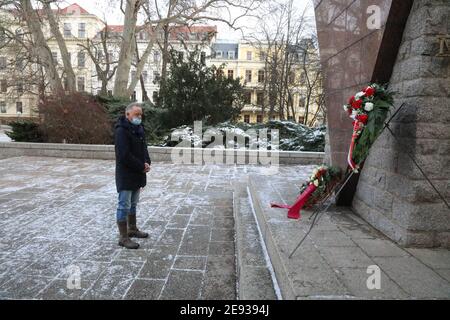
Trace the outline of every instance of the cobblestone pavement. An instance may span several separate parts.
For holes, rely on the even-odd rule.
[[[0,298],[67,299],[236,299],[236,279],[232,181],[246,175],[248,171],[258,172],[259,168],[242,166],[178,166],[171,164],[155,163],[148,177],[148,186],[143,190],[138,208],[138,227],[150,233],[149,239],[139,239],[140,250],[127,250],[117,246],[118,233],[115,225],[116,193],[114,179],[114,161],[87,160],[35,157],[20,157],[0,160]],[[76,289],[78,272],[80,276],[80,289]]]
[[[33,157],[18,157],[0,160],[0,299],[237,299],[236,280],[235,227],[233,208],[233,192],[235,183],[246,185],[250,176],[254,182],[251,187],[265,208],[266,226],[272,230],[274,246],[268,249],[278,250],[285,269],[293,284],[294,295],[298,298],[349,297],[370,298],[450,298],[450,249],[403,249],[377,232],[364,221],[349,212],[331,212],[325,216],[305,244],[290,261],[286,256],[296,244],[301,233],[306,231],[310,222],[305,218],[297,221],[285,220],[285,210],[267,208],[270,201],[288,202],[299,194],[295,186],[310,175],[312,166],[280,166],[278,175],[272,177],[264,176],[264,168],[248,166],[153,164],[138,209],[138,226],[151,234],[148,239],[137,239],[141,246],[138,250],[126,250],[117,245],[118,234],[115,223],[116,200],[117,196],[114,179],[114,161]],[[378,264],[383,272],[383,290],[375,292],[366,289],[367,265]],[[254,240],[244,242],[244,263],[255,264]],[[245,228],[244,239],[255,239]]]

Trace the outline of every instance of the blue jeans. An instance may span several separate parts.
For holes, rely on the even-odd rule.
[[[140,189],[136,190],[123,190],[119,192],[118,199],[118,205],[116,217],[118,221],[126,221],[128,213],[135,215],[136,213],[136,208],[139,201]]]

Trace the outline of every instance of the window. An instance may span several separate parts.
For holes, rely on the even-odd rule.
[[[206,58],[206,54],[203,50],[201,53],[201,63],[204,64],[205,64]]]
[[[265,77],[265,71],[263,70],[259,70],[258,73],[258,82],[260,83],[264,83]]]
[[[245,93],[244,91],[244,100],[245,104],[251,104],[251,93],[250,91],[246,91]]]
[[[304,123],[304,118],[305,120],[304,116],[299,116],[298,122],[300,123]]]
[[[300,77],[300,83],[301,85],[305,85],[306,83],[306,74],[304,73],[302,73]]]
[[[22,102],[16,102],[16,113],[18,113],[22,114],[23,112],[23,106]]]
[[[234,77],[234,70],[228,70],[228,77],[229,79],[233,79]]]
[[[260,106],[264,104],[264,92],[258,92],[257,95],[257,105],[261,105]]]
[[[262,122],[263,118],[262,115],[257,115],[257,123],[262,123],[263,121]]]
[[[250,115],[244,115],[244,122],[246,123],[250,123]]]
[[[223,77],[224,76],[224,72],[223,69],[218,69],[217,72],[217,76],[219,77]]]
[[[6,93],[7,91],[7,80],[3,79],[1,80],[0,81],[0,90],[2,93]]]
[[[217,59],[221,59],[222,57],[222,51],[216,51],[215,58]]]
[[[24,91],[24,88],[23,83],[19,82],[17,85],[17,93],[20,95],[22,95]]]
[[[306,99],[304,98],[300,98],[299,101],[299,108],[304,108],[305,106]]]
[[[160,53],[159,51],[155,51],[153,57],[153,59],[154,63],[158,63],[160,60]]]
[[[260,61],[265,61],[266,59],[266,53],[262,51],[259,53],[259,57]]]
[[[85,53],[83,52],[78,52],[78,67],[85,67]]]
[[[113,51],[108,51],[108,58],[110,62],[113,61],[114,57],[114,55]]]
[[[16,69],[21,70],[23,69],[24,61],[22,58],[17,57],[15,62],[16,68]]]
[[[64,90],[66,90],[67,92],[68,88],[68,81],[67,77],[64,77],[63,80],[63,84]]]
[[[152,96],[153,103],[156,103],[158,98],[158,91],[153,91]]]
[[[247,51],[247,60],[252,60],[252,51]]]
[[[6,113],[7,111],[6,106],[6,102],[4,101],[0,101],[0,112],[2,113]]]
[[[252,71],[250,70],[246,70],[245,75],[245,81],[247,82],[251,82],[252,80]]]
[[[296,76],[295,72],[291,71],[289,75],[289,82],[290,84],[294,84],[296,77]]]
[[[133,93],[131,97],[131,101],[138,101],[136,99],[137,95],[136,97],[136,91],[133,91]]]
[[[58,64],[58,56],[57,52],[53,52],[52,50],[52,58],[54,63],[57,64]]]
[[[64,23],[64,37],[66,37],[67,38],[72,36],[71,29],[71,24],[69,23]]]
[[[83,92],[85,91],[85,78],[83,77],[77,77],[77,81],[78,91]]]
[[[289,115],[288,117],[288,121],[294,121],[294,120],[293,116]]]
[[[23,40],[24,36],[24,34],[22,30],[22,29],[19,28],[15,30],[15,34],[16,36],[19,40]]]
[[[7,62],[6,57],[0,57],[0,70],[5,69],[7,65]]]
[[[86,36],[86,24],[84,23],[79,23],[78,26],[78,37],[81,38],[85,38]]]
[[[158,71],[154,71],[153,74],[154,82],[156,82],[160,81],[160,73]]]
[[[233,51],[228,51],[228,59],[234,59],[235,57],[235,52]]]

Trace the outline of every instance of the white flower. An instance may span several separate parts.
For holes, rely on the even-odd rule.
[[[316,178],[316,180],[314,180],[314,184],[317,188],[319,186],[319,182]]]
[[[347,105],[343,105],[343,108],[346,112],[348,110],[348,106]]]
[[[356,115],[357,117],[358,113],[356,110],[353,110],[351,116],[350,117],[354,120],[356,120]]]
[[[365,93],[363,92],[359,92],[355,95],[355,99],[358,100],[364,96],[365,96]]]
[[[364,110],[369,112],[373,110],[374,106],[374,104],[370,102],[367,102],[365,105]]]

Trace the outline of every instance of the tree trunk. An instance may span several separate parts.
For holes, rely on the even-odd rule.
[[[142,74],[139,77],[140,82],[141,86],[142,96],[143,94],[142,99],[143,101],[147,101],[148,99],[147,91],[146,90],[144,80]],[[137,39],[135,36],[135,46],[136,58],[139,63],[140,61],[140,59],[138,47]]]
[[[133,79],[131,79],[130,85],[128,88],[127,92],[131,95],[131,94],[134,90],[140,77],[151,52],[156,39],[158,33],[160,29],[160,25],[157,25],[154,31],[151,36],[150,41],[145,50],[136,68],[136,73]]]
[[[59,26],[55,18],[52,10],[48,2],[44,2],[44,7],[49,23],[51,32],[55,38],[59,47],[62,59],[67,81],[67,86],[66,90],[70,92],[76,92],[76,79],[75,75],[70,59],[66,44],[60,31]]]
[[[127,0],[124,18],[124,30],[123,32],[118,65],[114,86],[114,96],[125,98],[129,98],[130,96],[128,89],[128,83],[132,57],[134,53],[133,49],[134,45],[134,40],[136,28],[138,7],[139,5],[139,0]]]
[[[45,70],[51,87],[54,93],[58,93],[63,91],[61,80],[58,73],[50,50],[47,44],[43,33],[41,27],[39,18],[37,14],[32,5],[30,0],[20,0],[21,6],[23,10],[24,19],[26,22],[28,28],[31,33],[35,43],[34,54],[39,57]]]
[[[160,84],[161,88],[164,84],[167,76],[167,66],[169,58],[168,55],[168,45],[169,31],[169,27],[166,23],[163,28],[164,32],[164,37],[162,51],[162,64],[161,79]]]

